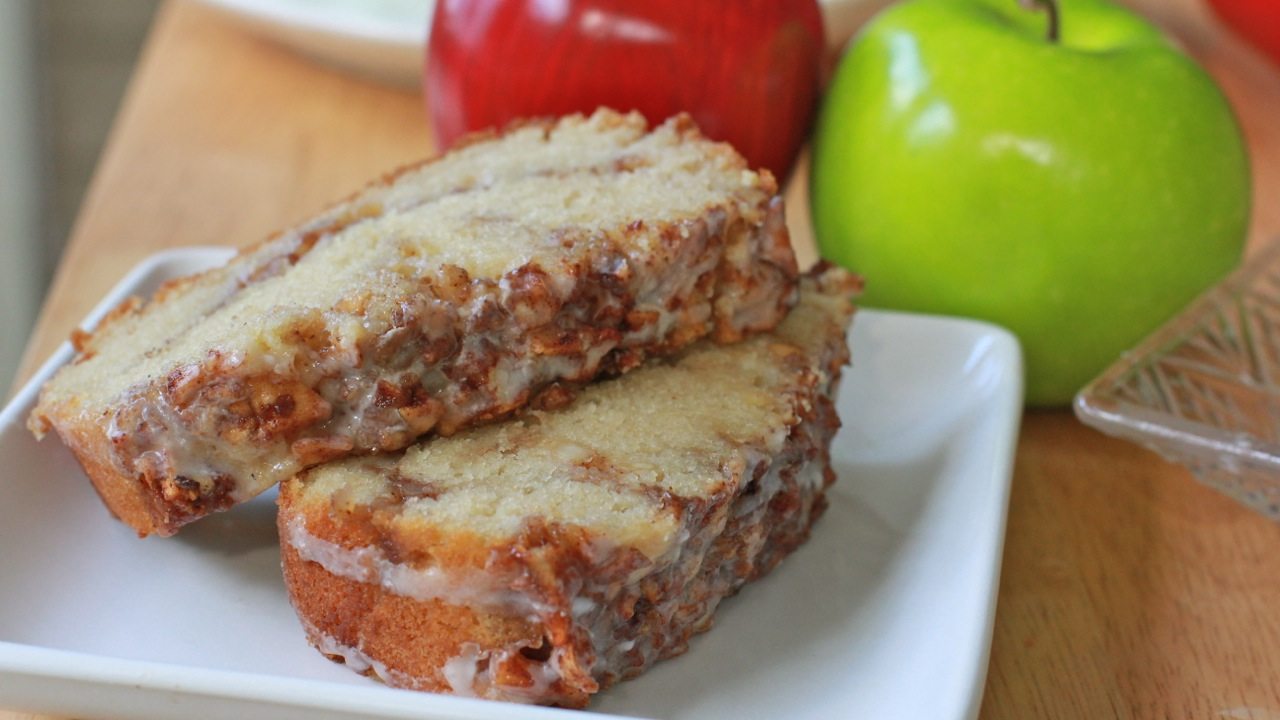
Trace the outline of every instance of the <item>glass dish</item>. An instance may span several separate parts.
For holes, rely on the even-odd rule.
[[[1278,241],[1256,256],[1124,356],[1076,395],[1074,409],[1080,420],[1105,432],[1139,443],[1188,468],[1202,482],[1230,496],[1274,520],[1280,521],[1280,245]]]

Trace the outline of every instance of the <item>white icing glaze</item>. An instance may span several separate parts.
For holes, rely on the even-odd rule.
[[[334,656],[341,657],[346,665],[358,673],[364,673],[373,667],[374,661],[363,652],[355,648],[341,644],[337,640],[326,634],[321,633],[310,627],[310,636],[319,651],[328,656]]]
[[[522,663],[532,683],[528,686],[501,686],[494,681],[495,669],[515,658],[525,646],[520,644],[499,650],[485,650],[475,643],[462,643],[458,654],[446,661],[440,672],[440,676],[453,693],[465,697],[480,697],[518,702],[536,702],[545,697],[546,693],[561,676],[561,661],[564,651],[557,648],[545,662],[530,662]]]
[[[346,645],[331,636],[321,632],[310,623],[304,620],[304,628],[311,642],[319,651],[327,656],[342,658],[343,663],[358,673],[372,672],[385,683],[392,686],[417,688],[421,685],[411,675],[389,668],[383,663],[371,657],[360,648]]]
[[[460,653],[446,662],[441,670],[441,674],[447,684],[455,694],[466,697],[474,697],[476,693],[475,687],[478,671],[478,662],[481,657],[480,647],[475,643],[463,643],[460,649]]]
[[[597,603],[590,598],[579,596],[572,599],[572,612],[575,617],[578,617],[589,614],[597,608]]]
[[[296,518],[287,525],[287,542],[305,559],[318,563],[330,573],[359,582],[372,583],[377,582],[376,568],[376,551],[367,547],[348,549],[314,536],[306,530],[304,521],[300,518]]]
[[[372,547],[346,548],[315,536],[308,531],[302,518],[295,518],[288,523],[286,540],[303,559],[318,563],[332,574],[359,582],[379,585],[388,592],[422,601],[439,600],[456,605],[466,605],[495,609],[536,620],[539,615],[550,610],[526,593],[512,589],[509,578],[482,571],[443,570],[437,567],[418,568],[405,564],[391,562],[380,549]]]

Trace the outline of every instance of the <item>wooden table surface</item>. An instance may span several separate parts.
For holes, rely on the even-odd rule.
[[[981,710],[982,718],[1216,718],[1280,720],[1280,527],[1196,483],[1186,471],[1128,443],[1110,439],[1081,425],[1067,411],[1027,412],[1018,447],[989,674]],[[259,39],[234,22],[189,0],[169,0],[159,15],[32,337],[20,375],[25,379],[108,289],[136,262],[159,249],[191,245],[245,245],[301,219],[386,169],[430,153],[432,145],[420,96],[336,73]],[[1267,237],[1280,236],[1280,70],[1230,38],[1195,0],[1130,0],[1169,29],[1215,75],[1235,105],[1252,148],[1256,191],[1251,252]],[[812,256],[807,224],[798,220],[793,230],[800,252]],[[801,216],[803,187],[790,192],[793,219]],[[0,720],[34,717],[0,710]]]

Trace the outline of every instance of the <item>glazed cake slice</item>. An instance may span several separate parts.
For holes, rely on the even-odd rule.
[[[449,434],[506,415],[530,402],[551,406],[569,400],[571,384],[636,367],[647,355],[671,352],[706,335],[725,343],[774,326],[793,302],[796,272],[775,181],[766,171],[752,172],[729,146],[705,140],[686,117],[676,117],[649,133],[641,116],[602,112],[525,124],[388,177],[298,228],[242,252],[224,267],[172,283],[149,304],[127,303],[93,332],[76,338],[79,356],[46,385],[28,424],[38,436],[54,429],[74,451],[111,511],[142,534],[171,534],[186,522],[250,498],[302,468],[344,456],[397,450],[425,433]]]
[[[775,332],[726,347],[702,342],[674,359],[655,361],[622,377],[587,387],[571,405],[413,446],[401,454],[341,461],[312,469],[281,484],[278,519],[286,583],[309,640],[320,652],[399,687],[517,701],[582,706],[601,688],[638,674],[655,661],[684,651],[692,634],[709,628],[718,601],[769,570],[807,538],[811,525],[825,507],[824,490],[834,480],[828,446],[838,424],[832,398],[847,354],[846,335],[856,283],[847,273],[833,269],[804,280],[799,305]]]

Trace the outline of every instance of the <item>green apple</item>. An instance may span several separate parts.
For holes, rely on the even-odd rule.
[[[1018,334],[1026,354],[1028,403],[1057,405],[1238,263],[1246,233],[1250,193],[1248,161],[1238,125],[1221,92],[1207,74],[1143,19],[1104,0],[1066,0],[1037,12],[1014,0],[908,0],[885,10],[866,26],[841,61],[819,116],[815,133],[811,193],[815,233],[823,256],[866,276],[865,305],[968,316],[1000,323]]]

